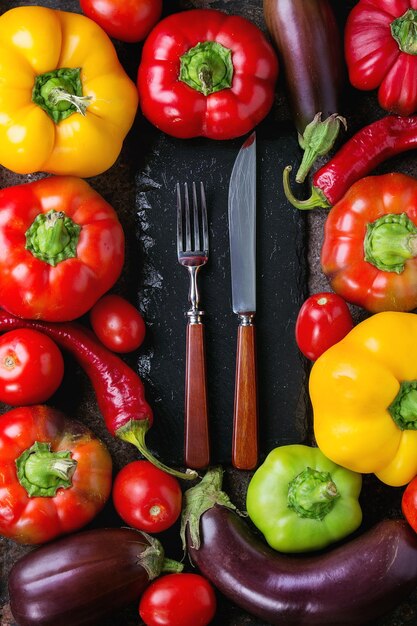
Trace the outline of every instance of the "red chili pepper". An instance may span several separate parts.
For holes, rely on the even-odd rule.
[[[88,376],[95,392],[99,408],[104,418],[107,429],[113,435],[136,446],[143,456],[159,468],[182,479],[195,479],[196,472],[189,470],[183,473],[167,467],[153,456],[146,446],[145,437],[153,421],[153,412],[145,398],[143,383],[137,374],[120,358],[99,343],[89,331],[76,322],[49,324],[45,322],[18,318],[0,309],[0,332],[21,328],[33,328],[49,336],[59,345],[73,355]]]
[[[351,137],[340,149],[335,156],[313,175],[311,195],[307,200],[297,200],[291,191],[289,177],[291,166],[287,166],[284,170],[283,177],[284,190],[288,200],[298,209],[329,208],[341,199],[354,182],[367,175],[380,164],[389,158],[403,152],[417,148],[417,115],[408,117],[394,116],[387,116],[368,125]]]

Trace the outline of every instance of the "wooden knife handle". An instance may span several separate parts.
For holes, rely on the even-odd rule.
[[[207,467],[210,460],[208,420],[208,408],[207,393],[204,327],[203,323],[189,323],[187,327],[186,342],[186,371],[185,394],[185,462],[188,467],[195,469]]]
[[[247,325],[239,325],[238,330],[237,345],[236,368],[232,452],[232,463],[235,468],[248,470],[252,469],[257,465],[258,459],[258,407],[256,361],[256,344],[255,327],[252,323]]]

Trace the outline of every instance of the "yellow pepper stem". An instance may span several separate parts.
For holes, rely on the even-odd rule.
[[[32,93],[32,101],[40,107],[57,123],[65,119],[74,113],[86,114],[86,110],[91,100],[91,96],[84,96],[81,78],[81,68],[60,68],[37,76]]]
[[[400,389],[394,400],[388,408],[389,413],[394,421],[401,430],[417,430],[417,380],[405,381],[401,382]]]

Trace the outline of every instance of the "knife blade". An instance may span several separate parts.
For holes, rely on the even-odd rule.
[[[232,450],[232,464],[239,469],[253,469],[258,463],[258,414],[256,356],[256,341],[254,319],[256,311],[256,135],[254,131],[246,140],[239,151],[232,170],[229,186],[228,207],[229,235],[233,312],[238,315],[238,322],[233,427]]]

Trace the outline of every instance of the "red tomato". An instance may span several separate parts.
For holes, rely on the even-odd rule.
[[[80,0],[80,5],[84,14],[99,24],[109,36],[122,41],[129,42],[137,42],[143,40],[160,18],[162,10],[162,0]]]
[[[30,329],[21,329],[7,332],[0,337],[0,401],[13,406],[43,403],[56,391],[62,381],[64,370],[64,363],[62,355],[58,347],[49,337],[38,331]]]
[[[216,610],[216,597],[212,585],[201,575],[190,573],[166,574],[154,581],[145,591],[141,598],[139,609],[140,615],[146,626],[207,626],[214,617]]]
[[[402,511],[406,519],[415,532],[417,532],[417,477],[415,477],[407,486],[403,494],[402,499]]]
[[[159,533],[173,525],[180,515],[182,503],[182,492],[178,480],[174,477],[161,470],[148,461],[140,460],[128,464],[122,468],[115,478],[113,489],[113,502],[117,512],[126,523],[137,529],[153,533]]]
[[[352,329],[354,324],[348,306],[342,297],[333,293],[322,292],[311,296],[303,303],[297,318],[295,332],[297,345],[302,353],[308,358],[313,361],[317,360],[320,355],[333,345],[339,341]]]
[[[135,307],[122,297],[114,294],[110,294],[101,298],[92,308],[90,312],[90,322],[95,333],[100,340],[106,347],[115,352],[128,352],[137,349],[142,343],[144,339],[146,331],[145,323],[140,313]]]

